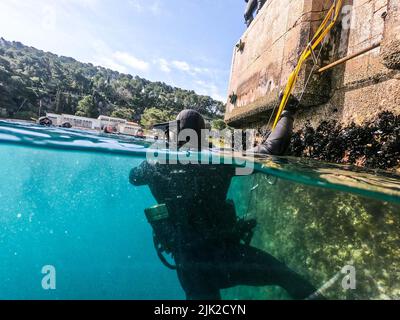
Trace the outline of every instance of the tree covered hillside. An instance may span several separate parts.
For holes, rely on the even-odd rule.
[[[194,108],[208,118],[214,119],[222,117],[224,109],[223,103],[214,100],[210,97],[198,95],[194,92],[173,87],[160,82],[151,82],[147,80],[89,64],[78,62],[72,58],[59,56],[30,47],[25,46],[18,42],[9,42],[0,37],[0,116],[21,119],[37,118],[40,112],[42,116],[46,112],[65,113],[91,117],[96,117],[101,114],[114,116],[141,122],[144,126],[148,127],[157,122],[167,121],[174,117],[178,112],[186,108]]]

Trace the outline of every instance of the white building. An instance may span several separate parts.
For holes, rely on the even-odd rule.
[[[46,113],[46,117],[50,119],[52,121],[53,125],[61,125],[62,123],[62,115],[51,113]]]
[[[97,130],[101,130],[101,124],[99,120],[97,119],[82,117],[71,115],[62,114],[62,123],[68,122],[74,127],[80,128]]]
[[[131,135],[136,135],[141,128],[139,124],[128,121],[124,119],[116,118],[105,116],[101,116],[97,119],[65,114],[61,114],[47,113],[46,115],[53,123],[53,125],[59,126],[67,122],[71,124],[73,128],[78,128],[96,130],[102,130],[105,126],[110,125],[117,128],[118,132],[122,134]]]
[[[139,124],[131,122],[126,122],[126,123],[118,125],[118,129],[119,133],[127,135],[137,135],[138,131],[142,129]]]
[[[6,117],[8,113],[7,114],[7,109],[5,108],[0,108],[0,116],[2,117]]]
[[[107,125],[111,125],[117,127],[122,124],[126,124],[127,122],[127,120],[123,119],[110,117],[106,116],[99,116],[98,120],[100,121],[100,125],[102,128]]]
[[[53,123],[53,125],[57,125],[59,126],[67,122],[71,124],[73,128],[79,128],[96,130],[100,130],[101,128],[100,120],[91,118],[77,116],[73,115],[64,114],[58,115],[60,114],[47,113],[46,115]]]

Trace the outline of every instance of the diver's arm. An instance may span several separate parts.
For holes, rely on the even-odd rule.
[[[275,129],[268,138],[260,147],[266,154],[279,156],[284,154],[289,147],[293,131],[294,117],[290,111],[284,111],[281,118],[278,123]]]
[[[256,154],[273,155],[277,156],[284,155],[290,144],[291,139],[293,131],[294,118],[291,112],[287,111],[284,111],[281,118],[278,123],[275,129],[269,136],[267,140],[263,143],[253,148],[246,151],[247,154]]]
[[[299,100],[292,95],[290,95],[286,108],[283,112],[279,121],[274,131],[271,133],[266,141],[260,145],[252,149],[247,151],[247,153],[255,153],[280,156],[284,154],[287,150],[290,144],[291,138],[293,133],[294,117],[297,111],[301,106]],[[283,93],[281,93],[280,98],[281,100],[283,97]]]

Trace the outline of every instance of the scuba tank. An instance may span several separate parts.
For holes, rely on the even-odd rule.
[[[161,204],[145,209],[145,215],[153,230],[153,241],[158,256],[162,263],[169,269],[176,270],[176,266],[169,263],[163,253],[168,254],[173,254],[177,246],[176,229],[170,218],[167,206],[165,204]],[[233,202],[228,200],[220,209],[219,214],[213,216],[216,218],[222,218],[220,222],[213,221],[218,226],[218,230],[210,228],[209,233],[204,239],[215,239],[215,235],[219,239],[228,240],[249,245],[252,239],[256,225],[257,225],[256,220],[237,219]],[[224,224],[223,221],[228,229],[221,228]]]

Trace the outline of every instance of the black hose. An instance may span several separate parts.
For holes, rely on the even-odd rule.
[[[169,263],[162,253],[164,251],[160,245],[155,235],[153,235],[153,242],[158,256],[160,260],[163,264],[165,266],[169,269],[172,270],[177,270],[177,268],[176,266]]]

